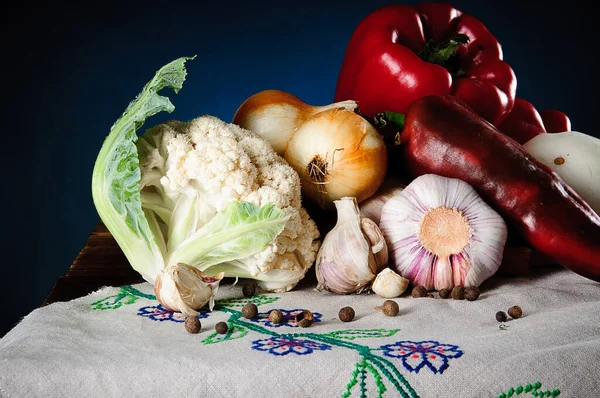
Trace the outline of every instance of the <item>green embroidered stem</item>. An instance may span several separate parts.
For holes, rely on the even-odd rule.
[[[418,398],[418,395],[410,385],[406,379],[398,372],[394,365],[385,359],[374,355],[370,355],[368,359],[376,365],[380,370],[387,378],[396,388],[403,398]],[[392,369],[391,373],[386,367],[386,365]]]
[[[519,395],[523,393],[528,394],[535,397],[556,397],[561,394],[559,389],[540,391],[541,386],[542,386],[541,382],[537,381],[533,385],[530,383],[525,386],[520,385],[514,388],[511,388],[505,392],[499,394],[498,398],[509,398],[515,395]]]
[[[355,366],[350,380],[346,386],[346,390],[345,391],[341,396],[342,398],[346,398],[350,397],[351,393],[351,389],[357,384],[357,379],[362,363],[366,362],[365,361],[363,357],[363,359],[361,362],[355,364]]]
[[[125,287],[121,287],[121,291],[133,295],[141,297],[152,300],[156,300],[156,295],[146,294],[136,289],[131,286],[123,286]]]
[[[359,396],[362,398],[367,398],[366,378],[366,371],[364,366],[361,366],[359,373],[360,383],[359,383],[361,395]]]
[[[378,392],[377,398],[382,398],[382,397],[386,390],[386,388],[382,381],[381,375],[377,371],[371,364],[367,363],[365,359],[362,360],[366,363],[365,364],[366,368],[370,371],[373,376],[375,380],[375,385],[377,386]]]

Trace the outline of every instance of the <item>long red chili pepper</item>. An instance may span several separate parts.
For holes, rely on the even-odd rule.
[[[472,185],[482,197],[514,226],[532,248],[555,259],[557,263],[581,275],[600,282],[600,218],[585,201],[555,173],[526,152],[522,146],[504,134],[476,113],[465,103],[453,96],[431,95],[416,101],[408,108],[403,118],[404,125],[399,137],[401,142],[399,149],[403,162],[410,176],[415,177],[430,173],[463,180]],[[383,119],[394,122],[397,114],[386,112]]]

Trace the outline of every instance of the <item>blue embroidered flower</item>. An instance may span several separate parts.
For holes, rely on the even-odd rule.
[[[397,358],[401,358],[403,366],[409,371],[417,373],[424,367],[428,367],[433,373],[442,373],[448,366],[449,359],[462,357],[463,352],[455,345],[445,344],[441,344],[437,341],[423,341],[419,342],[405,341],[399,341],[395,343],[381,346],[384,355],[390,357]]]
[[[167,320],[180,323],[185,321],[187,316],[180,312],[175,312],[167,309],[159,304],[155,306],[149,306],[143,307],[139,309],[137,315],[145,317],[155,321],[165,321]],[[196,316],[200,319],[208,317],[210,310],[200,310],[200,315]]]
[[[279,311],[284,315],[284,319],[281,323],[277,324],[272,323],[269,319],[269,312],[258,313],[257,317],[250,320],[252,321],[270,327],[280,327],[284,326],[291,327],[298,327],[295,317],[304,310],[302,309],[295,309],[291,310],[279,309]],[[322,314],[315,312],[313,312],[314,319],[313,322],[320,322]]]
[[[251,348],[255,350],[268,352],[273,355],[282,356],[292,353],[300,355],[307,355],[311,353],[315,350],[330,350],[331,346],[327,344],[317,342],[305,339],[299,339],[281,336],[279,337],[274,337],[266,339],[254,340]]]

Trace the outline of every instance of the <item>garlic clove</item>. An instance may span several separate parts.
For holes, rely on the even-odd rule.
[[[382,232],[374,221],[365,217],[361,217],[360,221],[361,229],[364,235],[369,242],[372,251],[375,256],[375,263],[376,267],[372,269],[373,273],[377,273],[388,265],[388,247]]]
[[[400,192],[406,187],[407,183],[397,177],[391,175],[387,175],[379,189],[370,197],[359,204],[361,216],[371,219],[377,224],[379,225],[382,209],[385,204],[391,197]]]
[[[218,290],[218,286],[224,276],[224,272],[211,277],[191,265],[182,263],[178,263],[164,268],[159,274],[156,279],[154,287],[155,294],[157,299],[162,306],[172,311],[181,312],[189,316],[195,316],[199,315],[198,310],[208,303],[210,311],[214,306],[214,298]]]
[[[507,236],[506,224],[500,215],[487,205],[470,185],[461,180],[429,174],[416,178],[402,191],[387,201],[382,210],[380,228],[390,249],[390,256],[393,268],[401,275],[417,285],[423,285],[429,290],[450,289],[457,285],[478,286],[497,271],[500,265]]]
[[[318,282],[317,290],[327,290],[337,294],[360,293],[371,284],[380,268],[370,242],[361,228],[361,222],[356,197],[345,197],[334,201],[337,211],[338,218],[335,226],[326,235],[317,254],[315,270]],[[376,252],[387,251],[387,246],[384,242],[376,242]],[[372,225],[367,222],[369,228],[374,228],[369,234],[376,236],[379,228],[373,223]]]
[[[409,284],[409,280],[399,275],[390,268],[385,268],[377,275],[372,285],[372,290],[379,296],[383,298],[395,298],[401,296],[406,290]]]

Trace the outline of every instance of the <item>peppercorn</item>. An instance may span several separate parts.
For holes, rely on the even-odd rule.
[[[498,311],[495,316],[497,321],[500,322],[506,322],[507,320],[507,314],[503,311]]]
[[[249,319],[256,317],[258,313],[258,309],[256,305],[253,303],[246,303],[242,309],[242,314],[244,318]]]
[[[225,322],[219,322],[215,325],[215,329],[218,334],[226,334],[228,331],[228,324]]]
[[[284,316],[282,312],[276,309],[269,311],[269,320],[274,324],[279,324],[283,322],[284,318]]]
[[[199,319],[195,316],[188,316],[185,321],[185,330],[190,333],[195,334],[200,332],[201,328],[201,324]]]
[[[351,322],[354,318],[355,316],[355,312],[353,308],[349,306],[347,306],[340,309],[338,315],[340,320],[344,322]]]
[[[421,285],[417,285],[412,289],[412,293],[411,294],[413,298],[427,297],[428,292],[427,288]]]
[[[456,300],[463,300],[465,297],[465,290],[464,286],[460,285],[456,285],[452,290],[451,295],[452,298]]]
[[[480,291],[478,287],[474,286],[470,286],[466,288],[465,287],[464,294],[465,298],[469,301],[474,301],[478,299],[480,295]]]
[[[440,298],[447,299],[449,296],[450,298],[451,290],[446,288],[443,288],[438,291],[438,293]]]
[[[301,327],[307,327],[311,326],[314,320],[314,316],[312,312],[308,310],[303,310],[303,311],[296,315],[295,318],[297,325]]]
[[[393,317],[397,316],[399,312],[399,306],[397,302],[393,300],[386,300],[383,304],[382,309],[383,313],[388,316]]]
[[[510,315],[513,319],[517,319],[521,317],[522,315],[522,309],[518,306],[513,306],[508,309],[508,315]]]
[[[245,284],[244,284],[242,288],[242,292],[245,297],[250,297],[254,295],[256,290],[256,284],[253,282],[249,282]]]

